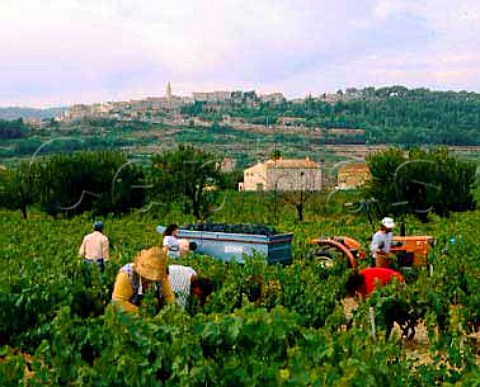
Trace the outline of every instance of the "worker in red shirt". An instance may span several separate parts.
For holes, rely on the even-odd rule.
[[[346,283],[345,288],[352,297],[357,293],[358,293],[362,299],[371,294],[376,288],[384,286],[388,283],[392,282],[395,277],[398,282],[405,283],[405,280],[401,273],[391,269],[385,268],[375,267],[373,268],[368,268],[364,269],[359,272],[356,271],[351,274]]]

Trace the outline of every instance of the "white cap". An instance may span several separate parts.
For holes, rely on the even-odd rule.
[[[395,224],[392,218],[388,217],[382,218],[381,225],[389,229],[391,229],[395,227]]]

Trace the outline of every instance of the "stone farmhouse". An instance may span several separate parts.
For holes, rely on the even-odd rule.
[[[271,159],[265,162],[259,162],[255,165],[244,170],[244,182],[239,184],[239,190],[252,191],[270,191],[274,190],[285,191],[320,191],[322,188],[322,181],[321,164],[307,158],[303,159]]]

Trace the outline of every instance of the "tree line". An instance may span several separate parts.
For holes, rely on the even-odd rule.
[[[34,206],[55,217],[61,215],[71,217],[87,211],[95,215],[120,214],[136,209],[151,210],[151,206],[157,206],[154,210],[161,213],[170,210],[174,204],[182,204],[184,212],[193,214],[199,219],[207,218],[215,206],[214,204],[222,189],[236,185],[233,175],[221,173],[219,167],[219,160],[215,155],[194,147],[181,145],[177,149],[154,156],[145,162],[129,158],[123,153],[115,151],[87,151],[36,157],[30,160],[20,162],[16,167],[0,170],[0,207],[21,211],[25,219],[28,217],[28,208]]]
[[[174,208],[178,208],[202,221],[209,219],[221,208],[227,190],[236,188],[243,175],[240,171],[225,173],[219,169],[220,160],[215,154],[192,146],[180,145],[177,149],[163,152],[145,160],[131,159],[121,152],[109,151],[89,151],[41,156],[19,163],[16,167],[0,170],[0,207],[21,211],[26,219],[29,208],[35,207],[55,217],[60,215],[70,217],[86,212],[96,215],[121,214],[137,209],[154,214],[164,215]],[[372,177],[369,183],[359,192],[366,198],[374,198],[381,204],[384,214],[401,215],[410,213],[427,222],[430,213],[448,217],[452,211],[474,210],[476,203],[472,191],[476,184],[477,163],[459,159],[449,153],[446,148],[442,147],[430,151],[414,148],[408,152],[395,148],[369,156],[368,163]],[[304,221],[304,209],[314,192],[312,187],[302,187],[295,191],[278,193],[279,206],[294,208],[299,222]],[[274,197],[277,204],[277,192]]]
[[[407,214],[413,214],[424,222],[428,221],[429,214],[434,213],[447,218],[451,212],[472,210],[476,208],[476,201],[472,191],[476,184],[477,163],[467,160],[463,160],[451,155],[446,147],[439,147],[429,151],[414,148],[408,152],[393,148],[383,152],[369,156],[368,163],[372,178],[364,193],[364,197],[372,197],[378,200],[386,214],[392,214],[396,216]]]
[[[0,140],[15,139],[25,137],[30,133],[31,129],[29,125],[25,124],[22,118],[14,120],[4,120],[0,119]]]

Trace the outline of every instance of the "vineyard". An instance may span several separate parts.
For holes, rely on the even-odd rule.
[[[159,223],[193,224],[191,219],[168,218],[161,221],[137,214],[105,220],[105,232],[111,243],[111,258],[102,277],[95,269],[88,276],[76,254],[83,235],[90,231],[92,220],[83,215],[70,220],[56,220],[35,212],[26,222],[18,212],[0,212],[0,304],[0,386],[362,386],[424,386],[441,385],[476,386],[480,380],[477,328],[480,324],[480,248],[475,237],[480,218],[480,212],[464,213],[445,220],[432,215],[430,224],[422,224],[413,218],[407,221],[407,234],[433,235],[438,240],[430,260],[433,270],[423,270],[400,292],[389,285],[359,306],[343,292],[347,273],[341,263],[330,269],[306,258],[307,240],[322,235],[337,234],[350,235],[367,245],[370,229],[365,219],[351,214],[317,217],[301,224],[285,219],[264,232],[294,232],[294,263],[288,266],[266,266],[261,256],[242,265],[221,263],[205,256],[192,255],[182,261],[215,282],[215,291],[203,308],[193,302],[184,313],[173,304],[154,316],[147,299],[139,316],[115,312],[109,304],[116,273],[123,264],[130,262],[140,249],[161,243],[161,235],[154,230]],[[388,341],[385,336],[393,305],[403,304],[423,308],[413,341],[403,340],[397,327]],[[225,222],[248,221],[248,215],[218,220]],[[375,332],[373,336],[371,311],[374,311]],[[448,242],[453,234],[457,237],[455,245]]]

